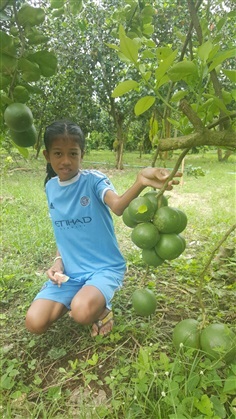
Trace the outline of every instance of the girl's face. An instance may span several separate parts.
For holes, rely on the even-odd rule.
[[[54,171],[58,176],[61,181],[67,181],[74,177],[79,171],[81,167],[82,157],[83,159],[83,154],[80,149],[79,145],[73,136],[65,135],[59,135],[53,139],[53,141],[49,151],[45,150],[44,149],[43,153],[46,159],[51,165]]]

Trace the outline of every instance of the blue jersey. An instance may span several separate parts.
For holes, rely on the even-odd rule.
[[[49,180],[46,185],[46,191],[49,209],[57,245],[64,264],[65,274],[73,278],[94,273],[100,270],[124,270],[125,266],[125,261],[119,249],[109,208],[104,201],[104,196],[109,189],[114,191],[114,187],[108,178],[100,172],[95,170],[82,170],[73,178],[67,181],[61,182],[57,176]]]

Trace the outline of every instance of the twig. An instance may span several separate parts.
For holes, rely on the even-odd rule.
[[[209,257],[207,262],[202,271],[200,275],[200,282],[197,294],[199,300],[199,304],[202,311],[203,320],[202,321],[202,326],[203,328],[206,321],[206,312],[202,297],[202,293],[204,286],[204,278],[207,271],[213,259],[215,254],[220,247],[228,237],[236,228],[236,224],[232,225],[234,226],[231,226],[219,242],[214,248]]]

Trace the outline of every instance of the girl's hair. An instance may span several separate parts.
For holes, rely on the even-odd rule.
[[[80,127],[75,123],[68,120],[58,120],[49,125],[45,130],[44,137],[44,142],[46,150],[49,152],[54,139],[60,135],[64,135],[73,136],[75,140],[78,144],[83,155],[85,148],[85,140],[84,135]],[[46,170],[47,175],[46,176],[44,184],[46,184],[51,178],[56,176],[56,173],[54,172],[50,163],[47,163]]]

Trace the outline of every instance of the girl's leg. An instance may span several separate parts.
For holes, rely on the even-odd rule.
[[[66,307],[61,303],[50,300],[44,299],[38,299],[33,302],[28,311],[26,317],[25,323],[28,330],[32,333],[37,334],[41,334],[45,332],[51,325],[54,322],[58,319],[68,311]]]
[[[94,286],[86,285],[76,294],[71,303],[71,317],[77,322],[84,325],[92,324],[98,320],[104,318],[109,311],[106,307],[106,302],[104,297],[102,293]],[[106,334],[111,331],[113,324],[112,318],[108,323],[103,326],[100,334]],[[93,337],[99,333],[98,328],[94,323],[92,330]]]

